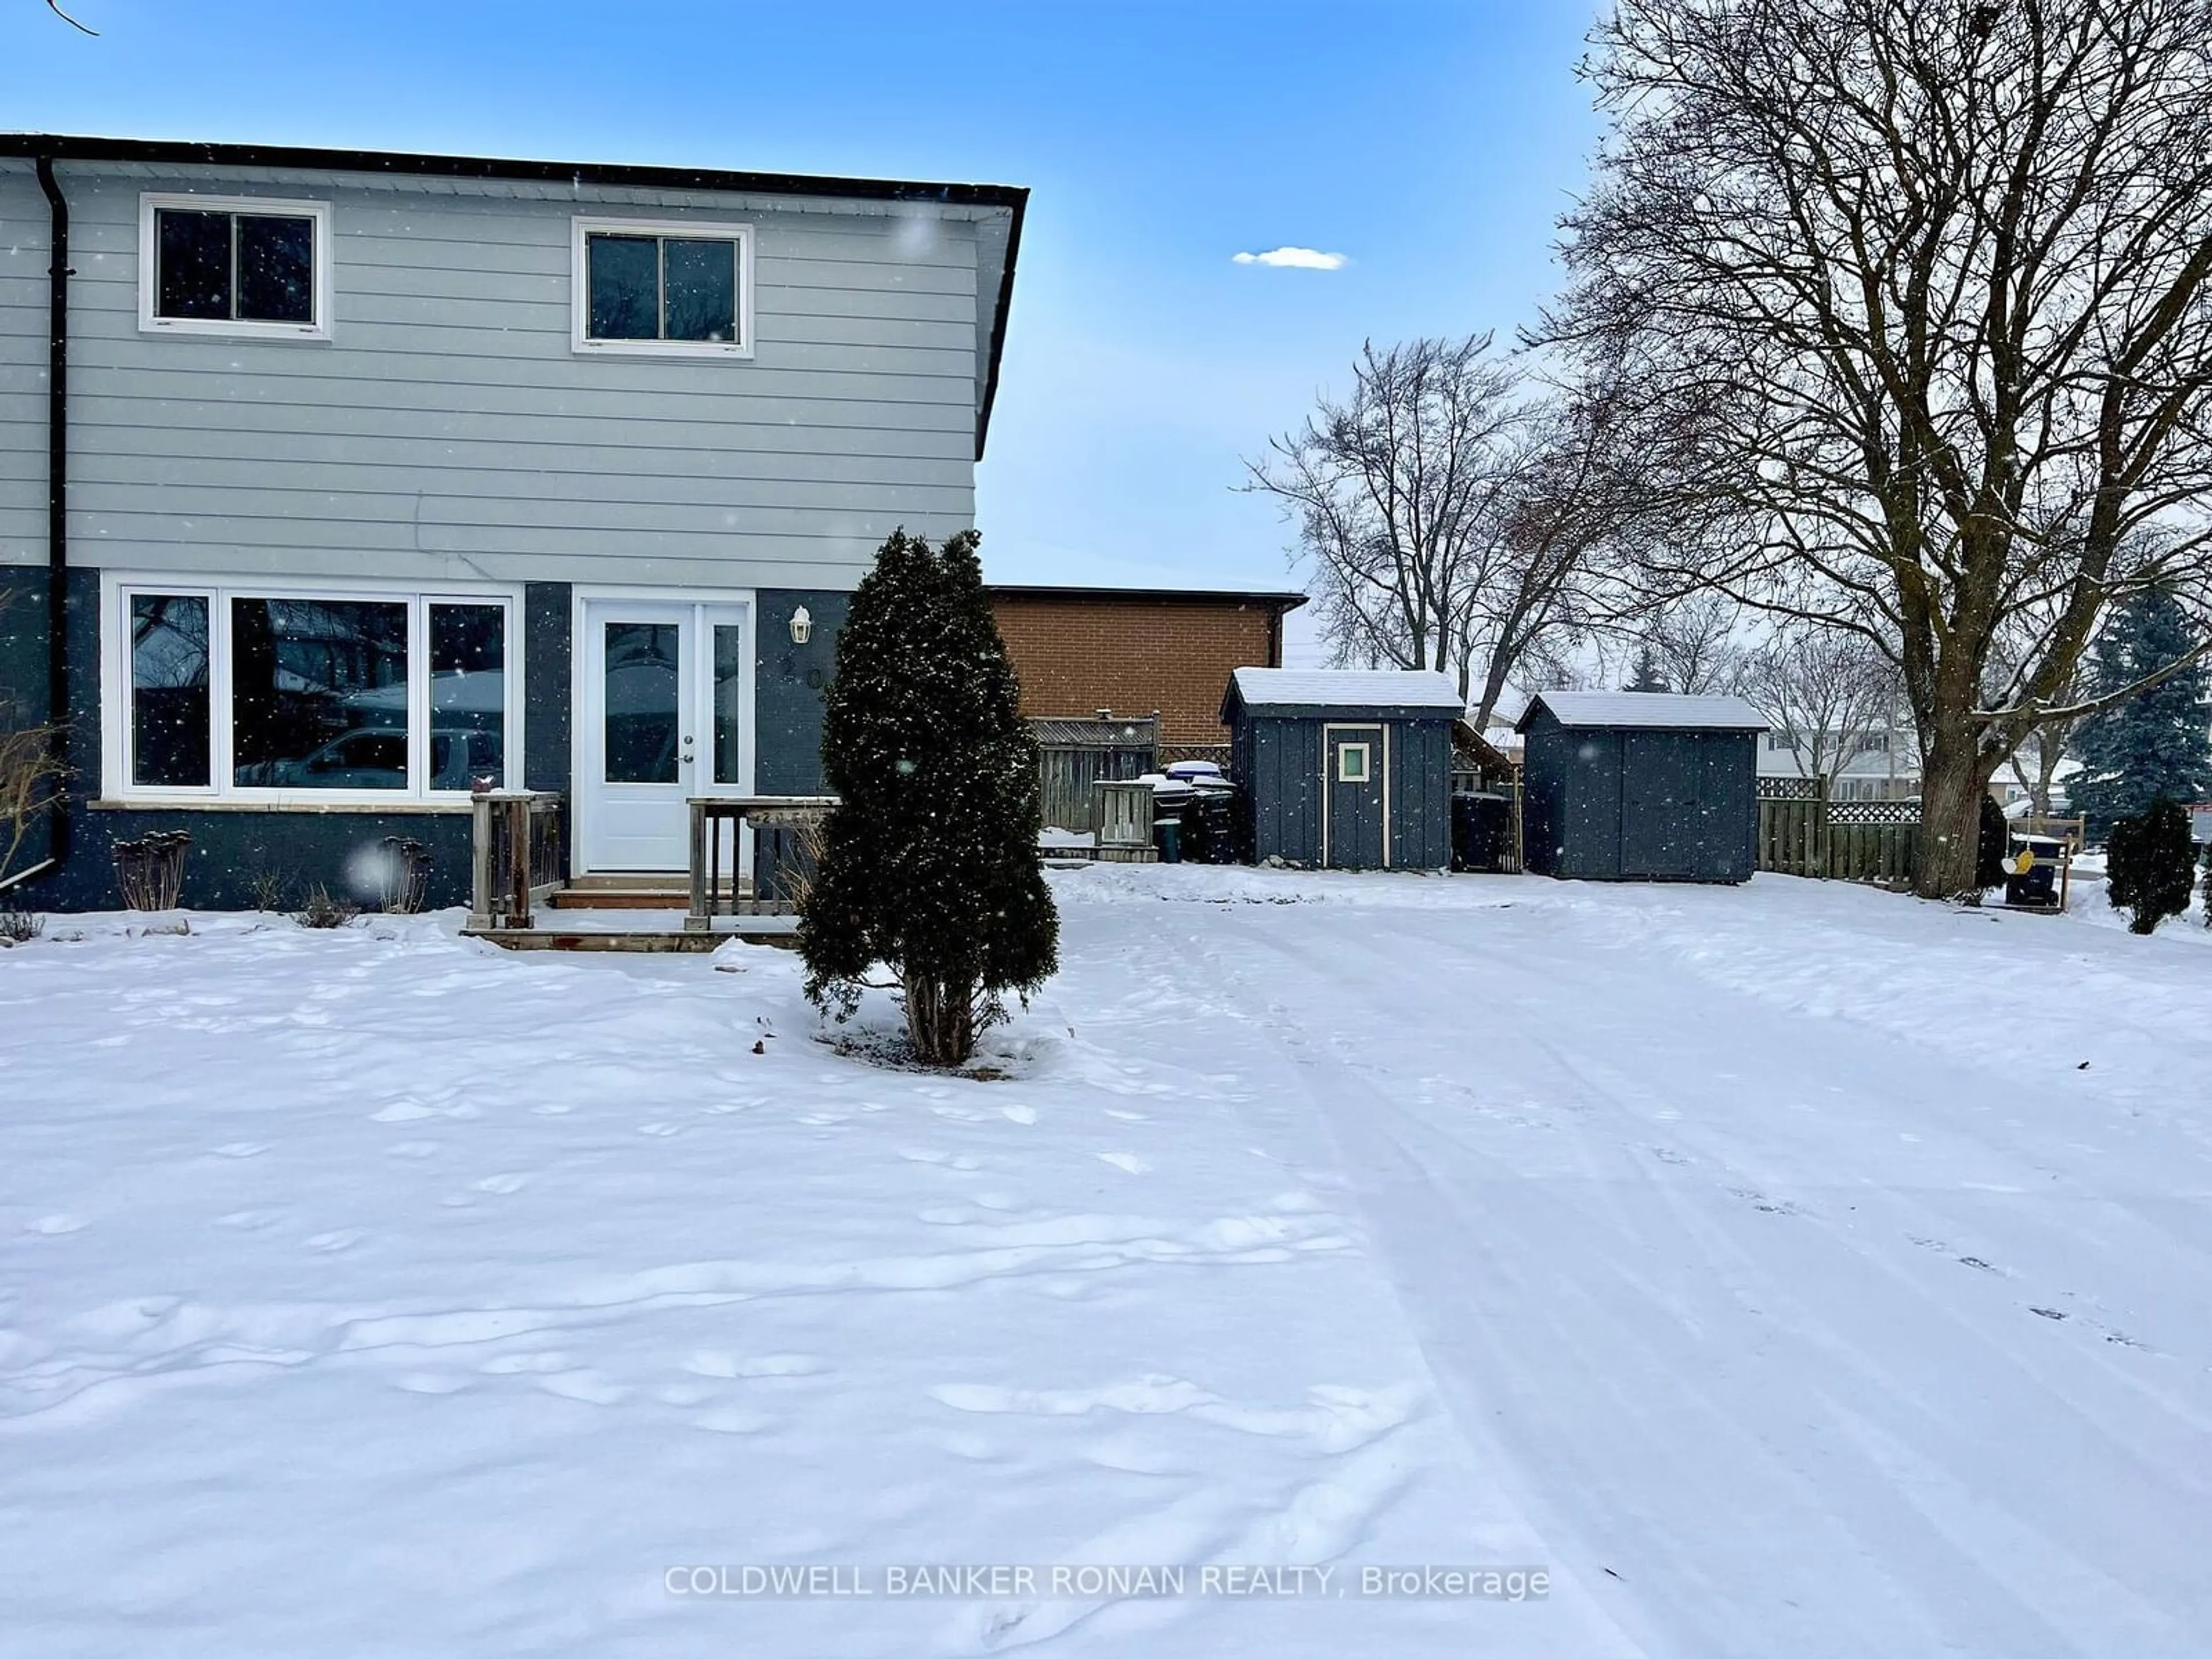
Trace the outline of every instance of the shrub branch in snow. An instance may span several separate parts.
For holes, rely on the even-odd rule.
[[[1018,686],[982,586],[975,532],[962,532],[937,549],[900,529],[886,541],[855,594],[836,645],[836,672],[826,700],[823,759],[827,784],[841,802],[824,819],[816,872],[799,902],[799,946],[808,969],[806,994],[816,1005],[848,1018],[879,964],[894,975],[915,1052],[927,1064],[956,1066],[971,1056],[978,1032],[1003,1018],[1006,992],[1024,997],[1055,971],[1058,921],[1036,853],[1041,825],[1036,742],[1018,713]]]

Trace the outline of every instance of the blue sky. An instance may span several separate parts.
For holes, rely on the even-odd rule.
[[[1509,335],[1550,289],[1552,222],[1582,180],[1598,125],[1572,72],[1591,0],[1462,0],[1461,4],[1152,3],[708,4],[263,3],[236,0],[74,0],[100,39],[81,37],[32,0],[4,0],[0,34],[9,94],[0,121],[18,128],[1013,182],[1033,188],[1001,392],[978,494],[988,569],[999,580],[1292,586],[1285,529],[1266,501],[1232,493],[1243,458],[1301,418],[1319,387],[1343,386],[1360,341],[1492,328]],[[1347,255],[1334,271],[1235,264],[1233,255],[1290,245]]]

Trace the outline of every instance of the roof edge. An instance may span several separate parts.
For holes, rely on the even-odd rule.
[[[1120,587],[1105,586],[1001,583],[985,582],[987,592],[1023,598],[1050,598],[1174,603],[1241,602],[1275,606],[1286,612],[1311,602],[1310,594],[1273,591]]]
[[[1030,191],[1024,186],[679,167],[656,164],[556,161],[336,147],[313,147],[228,142],[123,138],[96,136],[0,131],[0,155],[29,157],[44,155],[58,161],[164,162],[213,166],[252,166],[404,176],[442,176],[553,183],[570,181],[638,187],[680,188],[728,192],[811,195],[875,200],[911,200],[1007,208],[1019,216]]]

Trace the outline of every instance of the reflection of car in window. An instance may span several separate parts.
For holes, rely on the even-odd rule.
[[[237,782],[251,787],[380,790],[404,790],[408,782],[408,743],[405,732],[390,728],[360,728],[335,738],[300,759],[259,762],[238,768]],[[498,733],[458,728],[432,732],[431,789],[466,791],[476,776],[498,776],[501,770]]]

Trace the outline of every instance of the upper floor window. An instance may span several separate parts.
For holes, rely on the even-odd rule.
[[[578,218],[574,229],[574,345],[579,351],[751,356],[752,232],[746,225]]]
[[[328,338],[330,301],[329,204],[306,200],[149,195],[142,198],[140,234],[140,322],[149,331],[309,338]]]

